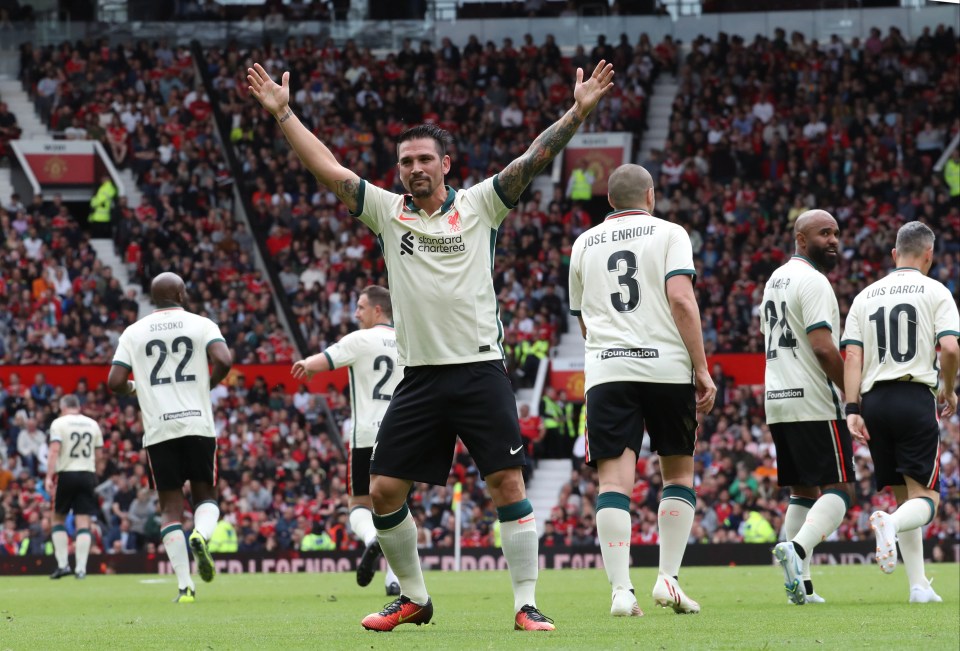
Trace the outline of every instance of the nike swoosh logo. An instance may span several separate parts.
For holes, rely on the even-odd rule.
[[[522,524],[533,521],[536,517],[532,515],[527,518],[522,518],[518,520],[518,524]]]
[[[422,611],[422,607],[413,613],[412,613],[407,617],[403,617],[402,615],[398,615],[398,624],[402,623],[408,620],[418,614]]]
[[[510,450],[510,454],[513,455],[517,454],[522,448],[523,446],[521,445],[515,449],[511,448]]]
[[[402,215],[399,215],[398,218],[401,221],[416,221],[419,219],[416,217],[406,217]]]

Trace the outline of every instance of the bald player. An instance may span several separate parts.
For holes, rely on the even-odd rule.
[[[810,210],[800,215],[795,224],[795,254],[771,275],[764,288],[760,314],[766,354],[765,383],[765,415],[777,449],[778,484],[792,489],[784,525],[787,542],[776,545],[773,552],[784,572],[787,597],[796,605],[825,602],[814,592],[809,569],[813,548],[840,525],[851,502],[854,473],[851,438],[841,411],[840,390],[843,385],[843,361],[838,348],[840,331],[839,308],[833,289],[824,273],[836,267],[840,232],[836,220],[825,210]]]
[[[138,397],[144,432],[143,441],[153,482],[158,492],[162,521],[162,540],[178,581],[179,592],[175,603],[195,602],[195,586],[191,578],[187,545],[181,525],[184,482],[189,481],[194,513],[195,527],[190,542],[201,578],[206,582],[213,581],[215,570],[207,545],[219,518],[216,488],[216,439],[210,390],[226,377],[232,363],[231,354],[217,325],[209,319],[186,311],[187,292],[182,277],[166,271],[153,279],[151,286],[151,298],[156,310],[123,330],[108,377],[108,388],[118,395]],[[130,380],[131,371],[137,381]]]
[[[634,485],[637,459],[646,427],[653,449],[659,454],[663,483],[658,522],[660,542],[659,572],[652,594],[656,605],[672,608],[676,613],[698,613],[701,607],[679,587],[678,574],[696,510],[693,453],[696,440],[697,414],[710,412],[717,392],[707,366],[697,302],[693,289],[695,275],[691,243],[683,227],[652,216],[655,196],[651,175],[643,167],[629,164],[617,168],[608,179],[608,201],[613,210],[602,223],[580,235],[573,246],[570,269],[570,310],[578,317],[586,340],[585,387],[588,404],[586,462],[599,470],[600,485],[596,506],[597,530],[606,571],[612,588],[611,616],[642,616],[629,574],[631,529],[630,496]]]

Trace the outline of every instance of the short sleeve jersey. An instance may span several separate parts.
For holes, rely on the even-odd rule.
[[[101,429],[96,421],[81,414],[68,414],[54,420],[50,428],[50,442],[61,442],[61,448],[57,460],[56,472],[96,472],[95,458],[95,449],[104,447]]]
[[[765,410],[768,424],[776,423],[833,420],[841,418],[839,391],[822,369],[806,334],[820,328],[829,328],[835,345],[839,345],[839,310],[834,291],[827,278],[805,257],[796,255],[772,273],[765,286],[760,309],[760,316],[766,356],[765,377]]]
[[[945,336],[960,336],[960,314],[949,290],[941,283],[924,275],[917,269],[904,267],[896,269],[885,277],[867,287],[855,298],[846,320],[843,342],[863,347],[863,370],[861,384],[861,394],[870,391],[877,382],[903,380],[925,384],[935,391],[939,386],[936,347],[938,341]]]
[[[459,364],[503,358],[503,329],[492,278],[495,243],[499,226],[513,206],[503,194],[495,176],[465,190],[448,189],[447,199],[435,213],[428,214],[414,206],[411,195],[400,195],[361,181],[356,216],[377,235],[388,270],[400,366]]]
[[[585,391],[601,383],[624,381],[687,384],[692,383],[692,362],[674,321],[666,292],[666,280],[677,275],[695,276],[691,243],[683,227],[655,217],[642,210],[623,210],[611,213],[604,222],[586,231],[577,238],[572,249],[569,277],[571,313],[582,318],[587,328],[585,363]]]
[[[392,326],[382,324],[347,334],[340,341],[323,351],[331,368],[348,367],[351,404],[352,430],[350,434],[350,444],[352,448],[368,448],[373,446],[382,420],[394,392],[403,374],[397,363],[397,346],[395,330]]]
[[[206,348],[216,341],[224,341],[218,327],[213,321],[180,308],[156,310],[125,329],[120,338],[112,364],[124,366],[132,371],[137,385],[137,396],[141,409],[144,431],[144,447],[176,438],[193,435],[215,437],[215,432],[210,394],[210,377]]]

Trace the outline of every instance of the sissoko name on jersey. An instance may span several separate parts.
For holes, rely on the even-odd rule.
[[[157,309],[130,326],[122,333],[112,364],[124,366],[132,371],[137,383],[137,397],[141,408],[144,431],[144,447],[175,438],[192,435],[214,437],[215,432],[210,394],[210,377],[206,348],[215,341],[224,341],[217,325],[211,320],[180,308]]]

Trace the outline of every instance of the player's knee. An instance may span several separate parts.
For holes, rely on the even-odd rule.
[[[497,506],[502,506],[520,501],[526,497],[522,472],[520,468],[509,468],[489,474],[485,479],[492,498]]]
[[[377,476],[372,476],[370,486],[370,498],[372,502],[374,512],[381,515],[394,512],[401,507],[405,500],[406,494],[402,483],[387,477]]]

